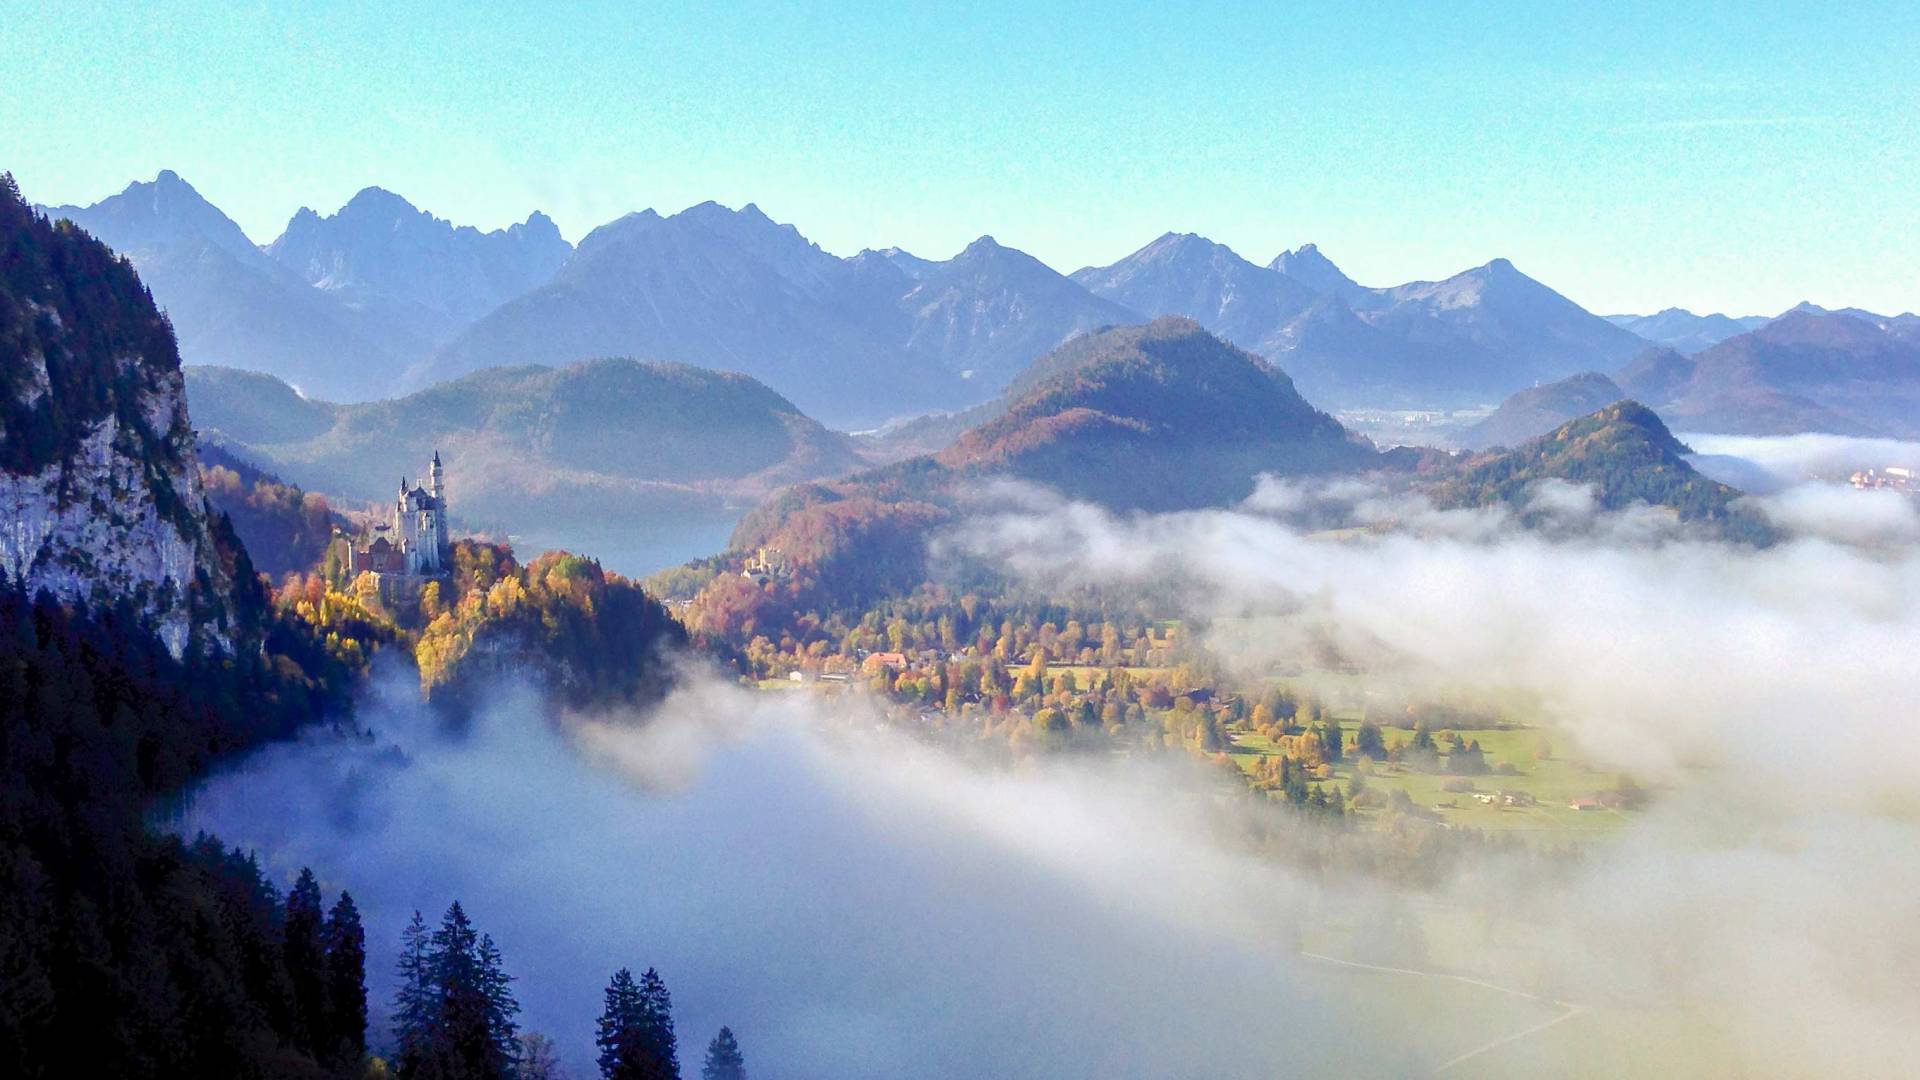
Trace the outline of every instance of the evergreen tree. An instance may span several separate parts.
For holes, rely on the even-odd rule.
[[[493,1057],[508,1067],[507,1075],[512,1075],[512,1067],[519,1062],[520,1045],[517,1018],[520,1008],[511,991],[512,977],[506,974],[500,952],[490,935],[482,934],[479,945],[479,970],[481,990],[487,1005],[486,1012]]]
[[[601,1050],[598,1061],[602,1076],[608,1080],[678,1080],[677,1045],[672,1023],[670,995],[658,973],[649,967],[637,984],[627,968],[615,972],[606,991],[604,1009],[598,1023],[596,1044]]]
[[[292,985],[299,1026],[306,1048],[319,1057],[331,1041],[327,1004],[327,977],[322,940],[322,897],[317,881],[309,868],[303,868],[287,897],[282,937],[282,952],[289,979]]]
[[[321,1059],[339,1068],[348,1069],[358,1064],[366,1054],[367,1002],[365,984],[365,938],[358,911],[350,895],[343,891],[330,912],[323,934],[326,957],[326,989],[330,1044],[320,1048]]]
[[[1323,758],[1328,762],[1337,763],[1342,760],[1343,737],[1342,729],[1338,721],[1329,718],[1325,722],[1320,734]]]
[[[490,1080],[511,1075],[519,1053],[515,1016],[519,1009],[507,988],[509,979],[501,968],[498,951],[490,938],[478,934],[458,901],[453,902],[431,938],[428,962],[430,982],[438,1008],[431,1054],[437,1076],[467,1080]]]
[[[672,1021],[670,996],[664,981],[651,966],[644,972],[639,985],[639,994],[646,1042],[654,1070],[646,1075],[650,1080],[678,1080],[680,1074],[677,1056],[677,1042]]]
[[[622,968],[615,972],[605,992],[605,1005],[597,1027],[596,1044],[600,1052],[597,1060],[604,1080],[626,1080],[644,1075],[642,1067],[645,1048],[643,1040],[644,1017],[638,988],[628,968]]]
[[[1369,721],[1363,721],[1357,729],[1355,743],[1355,748],[1358,755],[1378,760],[1387,760],[1388,754],[1380,726]]]
[[[702,1080],[746,1080],[744,1061],[734,1036],[728,1027],[723,1026],[709,1044],[701,1074]]]
[[[431,961],[429,935],[421,913],[416,910],[405,930],[397,970],[400,982],[393,1005],[393,1034],[395,1045],[395,1070],[403,1078],[426,1075],[435,1039],[438,1010]]]

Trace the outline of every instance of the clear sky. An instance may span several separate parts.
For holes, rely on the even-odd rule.
[[[894,244],[942,258],[984,232],[1065,270],[1114,260],[1168,230],[1202,232],[1259,262],[1309,240],[1366,284],[1441,276],[1501,255],[1595,311],[1666,307],[1770,313],[1803,299],[1889,310],[1920,309],[1920,4],[1367,4],[851,4],[78,4],[0,0],[0,159],[39,203],[90,202],[172,167],[264,242],[303,204],[328,212],[373,183],[453,221],[495,228],[544,208],[571,239],[627,210],[752,201],[837,254]]]

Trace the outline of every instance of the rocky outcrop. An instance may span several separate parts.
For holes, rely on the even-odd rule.
[[[245,600],[257,592],[245,555],[208,514],[200,486],[179,358],[170,327],[128,264],[75,226],[54,224],[31,210],[8,178],[0,183],[0,458],[0,566],[9,584],[101,609],[125,604],[146,618],[176,657],[195,644],[232,651],[243,638]]]

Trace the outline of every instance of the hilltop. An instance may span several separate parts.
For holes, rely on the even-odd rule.
[[[1065,493],[1120,509],[1168,509],[1221,504],[1246,496],[1256,474],[1318,472],[1371,464],[1375,452],[1301,397],[1285,373],[1210,334],[1190,319],[1164,318],[1145,326],[1120,328],[1091,335],[1037,361],[1017,385],[1000,415],[970,430],[936,458],[944,468],[971,474],[1003,474],[1049,484]]]
[[[1513,446],[1548,432],[1573,419],[1593,412],[1626,396],[1612,380],[1596,372],[1583,372],[1558,381],[1520,391],[1510,396],[1490,415],[1463,433],[1460,442],[1469,449],[1483,449],[1495,446]]]
[[[1498,450],[1466,459],[1454,475],[1433,487],[1436,504],[1453,507],[1507,505],[1522,511],[1523,520],[1531,517],[1530,504],[1540,480],[1558,480],[1592,487],[1598,507],[1620,511],[1641,502],[1673,510],[1680,520],[1708,525],[1734,538],[1764,542],[1770,534],[1761,520],[1734,504],[1742,495],[1741,491],[1703,476],[1685,459],[1691,452],[1651,409],[1631,400],[1614,402],[1510,450]]]
[[[1228,504],[1248,495],[1259,473],[1300,474],[1369,468],[1382,461],[1372,447],[1303,400],[1282,371],[1210,334],[1190,319],[1162,318],[1148,325],[1114,328],[1080,338],[1037,360],[1004,398],[971,414],[977,422],[942,450],[828,483],[802,485],[776,495],[742,520],[730,547],[739,553],[774,547],[796,564],[852,593],[910,585],[924,575],[925,539],[932,528],[952,518],[957,499],[975,484],[1001,478],[1031,481],[1116,509],[1166,510]]]

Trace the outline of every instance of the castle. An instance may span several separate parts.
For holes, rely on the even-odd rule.
[[[375,523],[364,546],[349,545],[348,572],[355,574],[362,572],[403,577],[438,577],[451,570],[451,543],[447,523],[442,464],[437,450],[431,461],[427,488],[412,487],[402,478],[390,522]]]

